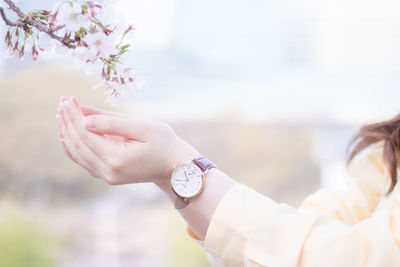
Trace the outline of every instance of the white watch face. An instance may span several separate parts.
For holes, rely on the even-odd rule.
[[[173,172],[171,178],[171,185],[174,191],[180,196],[186,198],[192,197],[199,193],[203,185],[203,176],[202,172],[199,167],[193,164],[189,163],[187,164],[183,164],[176,167]]]

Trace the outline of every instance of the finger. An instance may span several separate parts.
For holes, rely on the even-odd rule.
[[[58,126],[58,134],[59,140],[61,144],[63,150],[66,155],[73,161],[78,164],[78,160],[77,160],[76,156],[73,156],[67,146],[64,139],[65,139],[67,135],[66,130],[66,125],[63,117],[60,113],[60,107],[58,107],[57,115],[56,115]],[[60,98],[60,103],[61,103],[67,100],[67,98],[62,96]]]
[[[73,150],[68,137],[68,133],[66,132],[65,123],[64,121],[63,123],[63,119],[61,114],[60,113],[57,117],[58,127],[58,133],[61,144],[65,154],[73,161],[78,164],[79,164],[79,161],[77,155],[75,155],[74,150]],[[70,148],[71,146],[71,150]]]
[[[126,117],[129,116],[121,113],[107,111],[94,107],[86,105],[80,105],[80,108],[84,116],[93,115],[106,115],[124,117]]]
[[[70,137],[63,139],[62,138],[61,142],[64,152],[77,164],[86,170],[92,176],[96,178],[101,178],[101,174],[100,170],[96,169],[93,165],[87,162],[78,154],[77,154],[74,156],[71,155],[69,147],[73,149],[74,145],[71,142],[69,138]]]
[[[77,164],[82,166],[84,164],[82,160],[76,150],[69,136],[62,114],[60,114],[59,121],[59,131],[60,141],[65,154],[73,161]]]
[[[79,140],[79,144],[77,140],[78,145],[87,147],[93,152],[101,159],[105,162],[109,163],[110,160],[109,155],[115,155],[115,148],[105,137],[95,133],[90,132],[84,127],[83,122],[85,117],[81,111],[77,102],[73,97],[72,101],[68,101],[66,112],[66,120],[69,130],[74,133],[74,137]],[[105,117],[110,117],[109,115]]]
[[[130,141],[126,138],[122,136],[110,135],[104,134],[104,136],[108,141],[109,139],[112,143],[119,142],[126,142]]]
[[[86,117],[84,121],[84,126],[89,130],[101,134],[105,134],[117,136],[121,136],[138,141],[144,142],[146,139],[146,135],[149,131],[149,124],[146,120],[138,118],[128,117],[130,118],[117,117],[113,117],[102,115],[92,115]]]
[[[78,159],[75,158],[70,152],[66,144],[64,139],[61,139],[60,142],[64,153],[74,162],[79,165],[79,163]]]
[[[68,101],[68,98],[63,96],[60,96],[60,103],[65,102],[67,99]]]
[[[61,127],[63,127],[63,122],[60,114],[57,114],[56,116],[58,127],[57,133],[58,133],[59,140],[62,146],[62,148],[65,154],[72,160],[72,156],[66,147],[66,146],[63,139],[64,139],[64,137],[61,132]]]
[[[69,104],[67,102],[62,106],[61,111],[65,119],[68,138],[64,138],[66,144],[69,150],[74,150],[73,154],[75,154],[78,159],[80,165],[90,172],[93,176],[100,177],[101,173],[103,173],[103,169],[104,163],[82,140],[76,129],[73,124],[70,114],[67,110],[71,110],[64,106]]]
[[[64,153],[73,161],[80,166],[90,173],[91,176],[98,178],[100,178],[100,171],[96,169],[93,165],[86,162],[75,150],[74,146],[71,141],[68,135],[65,138],[60,140]]]
[[[82,105],[79,105],[79,106],[81,110],[85,117],[86,116],[95,114],[99,114],[113,116],[119,116],[123,117],[124,116],[129,116],[123,114],[105,111],[94,107]],[[107,139],[120,142],[127,141],[124,137],[118,136],[108,135],[104,135]]]
[[[79,105],[80,108],[84,116],[95,115],[105,115],[121,117],[128,117],[130,116],[121,113],[111,112],[107,111],[94,107],[86,105]],[[114,140],[122,142],[127,140],[123,137],[119,136],[108,135],[105,137],[110,137],[111,140]]]
[[[57,131],[60,142],[63,138],[63,137],[60,130],[63,125],[63,121],[61,120],[63,120],[60,114],[57,113],[56,116],[57,123],[58,127]]]

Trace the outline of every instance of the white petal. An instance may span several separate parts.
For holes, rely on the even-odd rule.
[[[54,48],[55,44],[53,39],[48,35],[45,33],[41,32],[40,31],[39,36],[37,43],[38,47],[43,50],[47,52],[51,51]]]

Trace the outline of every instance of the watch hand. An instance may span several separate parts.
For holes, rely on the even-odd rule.
[[[187,182],[188,180],[188,179],[186,171],[184,170],[185,175],[186,179]]]

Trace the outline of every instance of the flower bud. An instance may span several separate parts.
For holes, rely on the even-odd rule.
[[[18,57],[19,55],[19,58],[22,58],[24,55],[25,46],[23,45],[20,50],[19,53]]]
[[[126,34],[131,31],[136,29],[133,27],[135,26],[131,25],[126,29],[124,34]]]
[[[106,80],[106,77],[104,67],[102,69],[102,74],[101,72],[102,79]]]
[[[54,27],[54,24],[56,20],[58,12],[56,12],[50,16],[48,20],[48,22],[50,26],[50,27]]]
[[[10,30],[8,30],[5,37],[4,41],[7,43],[11,42],[11,37],[12,39],[11,34]]]
[[[16,51],[18,50],[19,41],[17,40],[14,45],[14,46],[13,50]]]
[[[90,8],[102,8],[102,5],[98,4],[93,3],[95,2],[90,1],[86,2],[89,4]]]
[[[37,50],[35,45],[32,46],[32,51],[31,56],[33,60],[37,60],[39,53],[38,55],[38,50]]]

